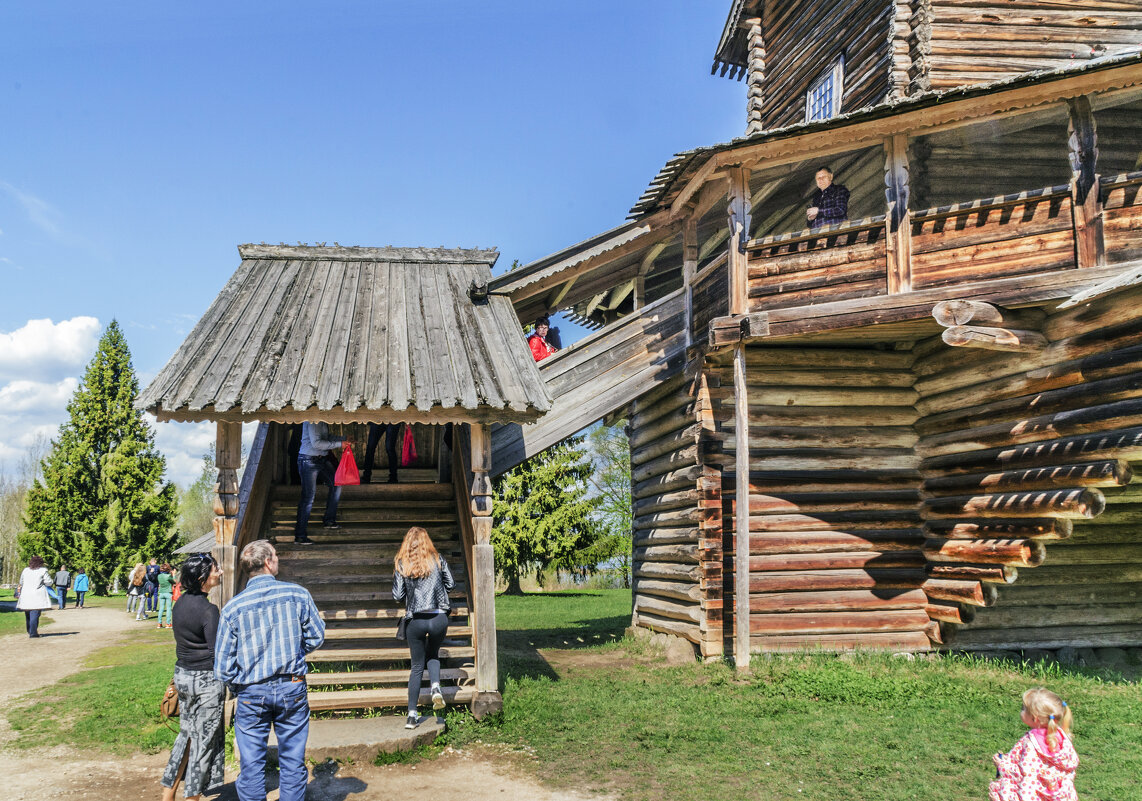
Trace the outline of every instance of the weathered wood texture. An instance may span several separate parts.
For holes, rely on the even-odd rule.
[[[1142,38],[1142,13],[1137,4],[1128,0],[1087,0],[1081,3],[1068,0],[928,0],[912,3],[912,92],[998,80],[1033,70],[1063,68],[1079,60],[1124,52],[1136,47]]]
[[[1130,173],[1102,179],[1100,186],[1105,199],[1103,209],[1103,230],[1107,262],[1118,263],[1142,258],[1142,173]]]
[[[1142,289],[1127,287],[1049,316],[1040,324],[1049,344],[1038,351],[1015,354],[939,348],[927,351],[915,364],[921,418],[916,422],[926,491],[924,552],[932,575],[969,577],[973,572],[996,593],[996,603],[965,621],[939,610],[944,639],[952,646],[976,649],[1139,644],[1142,603],[1131,588],[1140,578],[1135,524],[1142,520],[1142,494],[1134,494],[1134,470],[1142,455],[1142,433],[1134,427],[1142,418],[1132,412],[1142,395]]]

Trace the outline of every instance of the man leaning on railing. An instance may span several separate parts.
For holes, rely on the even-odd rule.
[[[846,220],[848,215],[849,190],[842,185],[833,183],[834,172],[826,166],[819,169],[814,176],[818,190],[813,194],[807,213],[810,229],[815,229],[827,225],[837,224]]]

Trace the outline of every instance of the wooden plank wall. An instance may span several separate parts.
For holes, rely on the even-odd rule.
[[[865,647],[922,650],[930,647],[919,503],[919,476],[914,448],[915,396],[910,353],[876,349],[816,348],[782,349],[750,346],[745,353],[750,424],[750,648],[754,651]],[[723,626],[726,653],[732,653],[735,485],[732,367],[723,357],[711,357],[707,372],[717,380],[710,387],[716,425],[722,433],[720,454],[723,482]]]
[[[1134,0],[991,0],[912,0],[911,93],[996,80],[1032,70],[1064,68],[1082,60],[1134,50],[1142,39],[1142,6]]]
[[[892,4],[887,0],[795,0],[785,3],[765,3],[763,30],[768,64],[781,66],[770,69],[764,81],[763,123],[766,129],[780,128],[804,120],[806,94],[809,84],[841,54],[845,56],[844,94],[841,112],[847,112],[879,102],[887,94],[890,64],[890,23]]]
[[[635,625],[680,636],[700,645],[704,625],[699,547],[700,532],[699,513],[701,468],[698,460],[699,420],[698,400],[693,381],[679,374],[634,402],[629,423],[632,475],[633,553],[633,621]]]
[[[1103,179],[1102,188],[1104,195],[1103,226],[1108,263],[1118,263],[1142,258],[1142,171]]]
[[[1050,343],[1038,353],[1006,353],[928,344],[916,363],[920,444],[925,493],[925,550],[933,576],[961,583],[988,606],[961,619],[962,605],[946,601],[929,611],[943,623],[950,646],[969,649],[1133,645],[1142,644],[1142,547],[1138,535],[1142,514],[1142,494],[1133,476],[1142,458],[1142,291],[1136,288],[1048,317],[1042,329]]]
[[[707,342],[709,325],[712,320],[729,314],[729,279],[726,259],[722,257],[713,262],[697,274],[691,289],[693,315],[691,331],[693,344],[701,344]]]

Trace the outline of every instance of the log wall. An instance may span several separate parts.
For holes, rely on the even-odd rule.
[[[870,349],[791,349],[750,347],[745,351],[749,416],[750,650],[755,651],[865,647],[922,650],[930,647],[920,509],[918,465],[914,450],[915,394],[909,353]],[[710,459],[720,458],[723,476],[723,628],[726,654],[732,652],[735,488],[735,441],[731,368],[722,357],[710,357],[712,413],[720,437]]]
[[[706,624],[704,609],[703,567],[700,552],[702,533],[700,506],[704,481],[698,457],[700,397],[694,382],[679,374],[632,403],[629,430],[632,476],[633,551],[633,625],[681,636],[700,646]]]
[[[1132,0],[991,0],[912,0],[910,93],[997,80],[1032,70],[1066,68],[1077,61],[1134,50],[1142,39],[1142,5]]]
[[[1118,263],[1142,258],[1142,171],[1102,179],[1102,188],[1104,197],[1103,218],[1103,228],[1108,263]]]
[[[1142,644],[1142,545],[1138,540],[1142,495],[1134,477],[1142,457],[1142,290],[1130,290],[1048,317],[1042,327],[1049,344],[1037,352],[1014,353],[925,345],[929,352],[916,361],[921,463],[925,488],[924,525],[928,574],[983,592],[990,606],[977,612],[952,595],[932,615],[944,624],[943,638],[953,647],[969,649],[1133,645]]]
[[[888,92],[892,3],[887,0],[793,0],[785,3],[765,3],[762,20],[767,64],[771,65],[762,83],[762,112],[764,129],[779,128],[804,120],[806,93],[811,82],[841,55],[845,58],[842,113],[880,102]]]

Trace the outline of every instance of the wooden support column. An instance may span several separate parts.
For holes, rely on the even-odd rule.
[[[1072,171],[1071,189],[1074,220],[1074,234],[1076,265],[1080,268],[1092,268],[1105,266],[1106,262],[1100,184],[1097,168],[1098,153],[1096,125],[1089,100],[1086,95],[1068,100],[1069,110],[1069,154]]]
[[[492,488],[489,473],[491,466],[491,437],[489,428],[484,425],[470,424],[472,484],[470,489],[474,553],[475,576],[470,577],[474,598],[475,613],[476,667],[476,686],[477,696],[472,705],[473,715],[479,719],[502,709],[502,699],[498,689],[498,674],[495,617],[495,573],[493,551],[490,539],[493,524],[492,511]]]
[[[736,455],[735,464],[735,545],[734,568],[734,659],[738,669],[748,669],[750,662],[750,539],[749,520],[750,506],[749,413],[746,381],[745,348],[740,342],[734,349],[734,382]]]
[[[887,287],[888,294],[896,294],[911,291],[911,231],[909,207],[909,168],[907,154],[907,135],[895,135],[885,140],[886,163],[885,176],[887,207],[886,231]]]
[[[745,246],[749,239],[751,207],[749,188],[750,169],[742,167],[734,167],[729,170],[729,189],[727,210],[729,235],[728,248],[728,269],[730,285],[730,314],[742,314],[748,312],[748,254]]]
[[[751,18],[745,22],[748,27],[747,96],[747,122],[746,135],[749,136],[764,131],[763,117],[764,87],[766,64],[766,55],[761,18]]]
[[[685,222],[683,229],[683,282],[685,297],[685,312],[686,342],[688,347],[693,344],[693,282],[697,271],[698,257],[698,219],[694,216],[690,216]]]
[[[212,595],[212,599],[220,608],[235,594],[237,587],[237,545],[235,537],[239,512],[239,493],[238,470],[241,465],[241,450],[242,424],[238,422],[220,422],[216,422],[216,464],[218,471],[214,503],[214,520],[215,546],[213,553],[223,572],[222,582]]]

